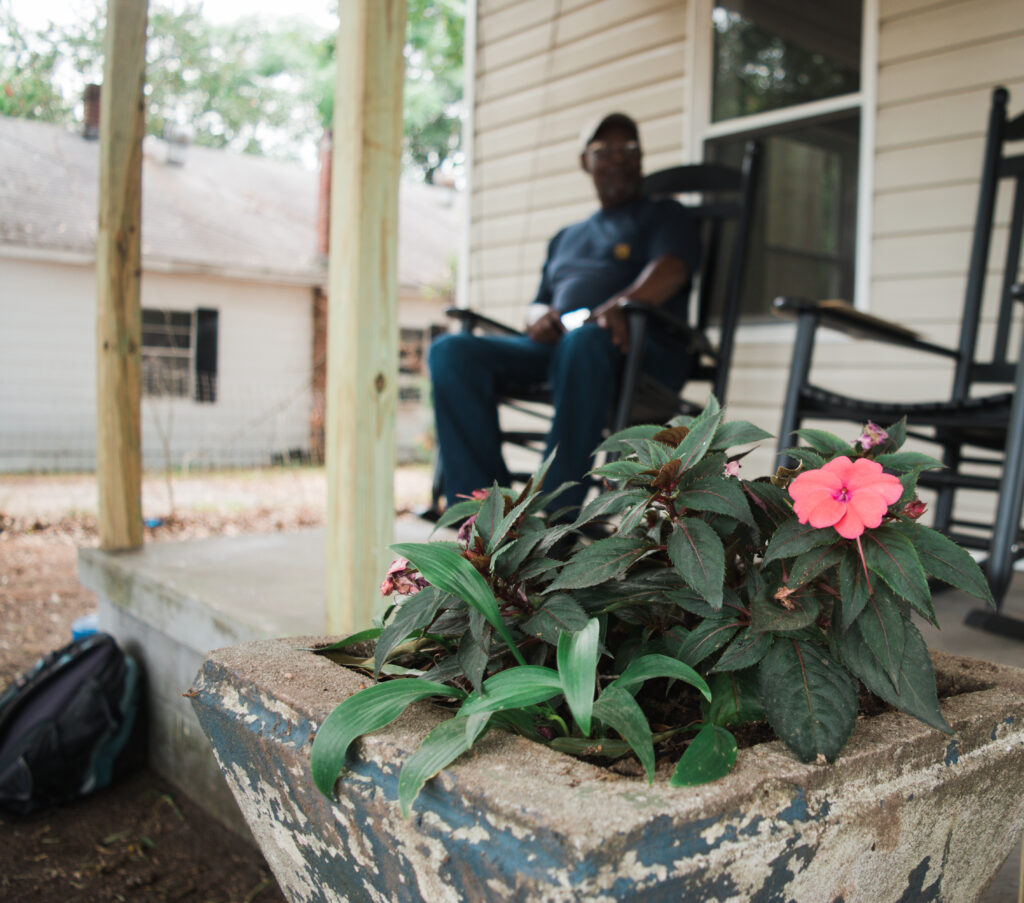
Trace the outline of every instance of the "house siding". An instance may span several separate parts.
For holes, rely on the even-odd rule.
[[[469,305],[511,323],[518,323],[536,290],[547,241],[558,229],[590,213],[595,207],[592,185],[579,167],[577,140],[581,128],[591,119],[619,108],[639,120],[648,166],[665,166],[680,159],[685,123],[685,3],[645,0],[627,4],[614,0],[528,0],[516,3],[482,0],[478,5],[477,24],[469,290]]]
[[[143,273],[142,304],[146,307],[191,311],[201,307],[219,310],[217,402],[198,404],[188,399],[142,398],[143,463],[146,468],[199,465],[240,466],[269,464],[271,454],[309,446],[312,309],[309,288],[258,284],[226,279]],[[32,470],[89,470],[95,466],[95,275],[92,266],[4,258],[0,306],[0,472]]]
[[[590,185],[576,167],[574,139],[580,124],[593,115],[621,106],[641,122],[648,170],[682,161],[689,128],[686,90],[693,75],[687,68],[695,53],[687,27],[687,2],[617,4],[618,19],[608,3],[564,2],[558,19],[554,0],[512,4],[496,0],[479,0],[474,145],[474,196],[471,241],[470,304],[515,323],[534,290],[546,239],[557,227],[593,209]],[[934,341],[954,342],[965,281],[987,111],[992,88],[1001,83],[1011,91],[1011,113],[1024,109],[1024,5],[1017,0],[879,0],[876,104],[874,114],[873,184],[860,187],[871,192],[873,215],[867,309],[904,322]],[[947,392],[952,377],[949,363],[836,337],[818,354],[812,376],[823,384],[900,400],[918,400]],[[744,328],[738,341],[729,392],[730,416],[752,420],[771,432],[778,431],[793,334],[786,324]],[[752,473],[772,464],[772,449],[764,448],[746,461]],[[999,206],[994,253],[1005,247],[1006,202]],[[582,51],[604,49],[587,64]],[[549,59],[549,46],[568,60]]]

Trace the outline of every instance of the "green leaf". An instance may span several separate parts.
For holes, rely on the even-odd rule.
[[[850,546],[840,564],[839,573],[839,587],[842,604],[841,630],[847,630],[863,609],[871,593],[867,575],[856,547]]]
[[[614,481],[631,479],[650,470],[647,466],[635,460],[622,458],[606,463],[590,471],[590,475],[604,478]]]
[[[683,491],[679,494],[677,504],[689,509],[719,513],[754,527],[754,521],[745,495],[738,480],[722,477],[702,480],[697,487]]]
[[[484,681],[481,693],[474,693],[463,703],[458,713],[459,718],[482,713],[490,713],[512,709],[518,709],[548,701],[554,696],[561,695],[563,691],[559,673],[551,668],[527,665],[505,669]]]
[[[954,733],[943,717],[939,706],[933,668],[924,640],[913,623],[906,621],[904,625],[905,639],[902,658],[899,665],[897,686],[895,690],[889,677],[856,625],[846,632],[837,636],[840,653],[845,664],[869,691],[900,710],[947,734]]]
[[[913,544],[900,529],[892,525],[884,525],[876,529],[865,531],[861,539],[865,560],[870,571],[879,575],[897,594],[905,599],[924,616],[934,623],[935,617],[931,602],[931,594],[925,573]]]
[[[408,598],[398,607],[392,619],[381,631],[374,651],[374,666],[375,676],[379,673],[392,651],[412,634],[428,626],[435,616],[439,608],[446,598],[446,594],[435,587],[429,586]]]
[[[604,440],[595,450],[595,454],[603,452],[626,453],[630,450],[627,440],[642,438],[650,439],[665,428],[661,425],[651,424],[645,424],[628,427],[615,433]]]
[[[524,497],[514,504],[495,527],[490,538],[487,542],[485,551],[489,554],[493,553],[504,540],[512,526],[522,517],[537,495],[532,494]]]
[[[723,413],[713,395],[701,414],[691,422],[688,435],[681,441],[671,456],[681,461],[681,469],[685,470],[695,465],[709,449],[715,433],[722,419]]]
[[[700,785],[716,780],[730,773],[735,764],[737,756],[737,743],[732,734],[723,728],[713,724],[706,724],[697,734],[687,748],[680,760],[670,781],[670,785],[678,787]]]
[[[593,706],[593,716],[609,727],[617,731],[627,742],[636,754],[644,768],[649,783],[653,782],[655,763],[655,758],[652,734],[646,716],[633,697],[628,692],[613,684],[605,689]]]
[[[505,507],[505,498],[496,480],[483,502],[472,528],[483,542],[485,548],[489,548],[494,538],[500,539],[496,531],[497,527],[503,516]]]
[[[681,661],[661,654],[647,654],[634,659],[620,676],[609,685],[631,692],[649,679],[662,678],[670,678],[679,680],[696,688],[710,701],[711,695],[707,683],[699,676],[695,670]]]
[[[687,632],[678,627],[670,633],[669,638],[678,638],[681,632],[686,635],[670,645],[673,655],[694,668],[729,642],[739,629],[735,621],[722,619],[707,619],[702,621],[692,630]]]
[[[641,524],[650,505],[650,498],[647,498],[637,503],[631,508],[625,511],[617,527],[617,532],[621,535],[629,534]]]
[[[994,606],[995,602],[984,574],[972,556],[954,541],[933,529],[918,523],[900,522],[899,529],[908,537],[916,551],[925,572],[954,587]]]
[[[432,696],[462,698],[466,695],[462,690],[416,679],[409,678],[386,681],[361,690],[340,703],[328,716],[317,732],[311,750],[311,771],[316,786],[325,796],[332,797],[334,782],[344,765],[347,752],[352,742],[360,736],[378,729],[392,722],[413,702]]]
[[[895,600],[884,587],[879,587],[869,599],[865,607],[855,622],[861,635],[892,684],[894,692],[899,688],[899,670],[903,659],[906,640],[905,626],[906,622]]]
[[[523,563],[544,537],[544,530],[541,528],[522,533],[519,537],[496,550],[491,559],[491,569],[494,574],[501,577],[511,576]]]
[[[667,551],[672,564],[686,583],[717,609],[722,606],[725,563],[724,547],[719,536],[708,524],[696,517],[683,517],[674,524],[667,543]]]
[[[482,614],[495,629],[521,665],[525,662],[500,614],[497,602],[490,588],[473,566],[454,549],[439,544],[399,543],[389,547],[413,564],[430,584],[459,597]]]
[[[761,699],[756,670],[743,671],[734,671],[712,674],[710,683],[712,694],[711,704],[706,707],[706,719],[712,723],[722,726],[737,726],[763,720],[765,715]]]
[[[573,525],[579,527],[599,518],[611,517],[636,504],[647,501],[650,497],[648,493],[638,489],[624,489],[605,492],[599,494],[582,508]]]
[[[768,720],[776,734],[803,762],[812,762],[821,754],[830,763],[838,756],[854,728],[858,711],[858,696],[856,683],[843,666],[834,660],[821,647],[787,638],[780,638],[759,665],[759,679],[762,698]]]
[[[482,503],[479,499],[471,499],[459,502],[445,510],[433,528],[432,534],[439,529],[452,526],[468,517],[478,513]]]
[[[736,420],[721,423],[710,446],[711,451],[723,450],[740,445],[745,445],[773,438],[771,434],[749,422]]]
[[[486,728],[488,715],[479,715],[472,718],[453,718],[439,724],[426,736],[417,750],[410,755],[401,768],[398,785],[399,803],[403,817],[408,818],[412,804],[425,783],[470,748]]]
[[[645,464],[648,468],[658,470],[671,459],[671,449],[662,442],[644,438],[628,439],[626,444],[631,448],[640,462]]]
[[[919,452],[910,451],[897,453],[881,454],[874,459],[884,467],[896,472],[905,472],[916,469],[942,469],[946,466],[936,458]]]
[[[743,488],[750,501],[751,509],[757,521],[763,530],[767,527],[767,532],[772,533],[782,523],[793,516],[792,503],[787,493],[782,489],[767,482],[755,481],[757,482],[743,482]]]
[[[773,641],[773,635],[769,632],[758,632],[751,627],[740,632],[723,652],[712,669],[712,673],[745,669],[757,665],[770,648]]]
[[[351,646],[370,640],[377,639],[382,632],[383,628],[377,627],[373,627],[350,635],[328,645],[305,648],[300,651],[308,651],[320,654],[330,652],[341,651]]]
[[[558,640],[556,659],[563,692],[573,717],[585,736],[589,736],[596,681],[596,674],[599,655],[599,641],[600,625],[598,619],[592,619],[584,629],[575,633],[563,633]]]
[[[854,456],[857,452],[849,443],[845,442],[833,434],[819,429],[801,429],[796,431],[796,435],[802,439],[816,451],[829,458],[839,455]]]
[[[769,596],[767,591],[759,594],[750,601],[751,619],[750,630],[756,633],[774,633],[798,631],[815,623],[820,613],[820,604],[817,594],[808,588],[793,592],[787,598],[787,606],[784,606]]]
[[[571,558],[556,578],[547,588],[548,592],[567,589],[577,589],[611,581],[623,574],[649,548],[641,540],[627,536],[612,536],[594,542],[584,547]]]
[[[795,517],[785,522],[777,529],[768,544],[764,559],[765,563],[780,559],[795,557],[814,548],[833,544],[839,536],[832,528],[816,528],[808,524],[802,524]]]
[[[560,634],[576,632],[587,626],[589,616],[571,595],[563,593],[557,593],[542,600],[540,606],[534,615],[520,627],[525,634],[536,636],[553,645],[557,644]]]
[[[472,631],[468,631],[460,638],[457,654],[457,661],[463,673],[477,692],[481,689],[482,680],[489,660],[490,641],[488,637],[478,638]],[[490,627],[486,633],[490,632]]]
[[[847,550],[844,544],[837,543],[828,547],[817,547],[801,554],[791,565],[789,575],[786,583],[787,587],[794,588],[802,586],[813,580],[826,571],[840,563]]]
[[[816,452],[806,448],[799,447],[786,449],[785,454],[794,459],[806,470],[812,470],[821,468],[826,463],[825,458]]]

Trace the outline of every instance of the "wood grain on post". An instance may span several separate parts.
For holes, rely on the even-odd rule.
[[[96,258],[97,280],[97,470],[100,547],[111,550],[138,548],[142,543],[140,394],[141,388],[140,228],[141,224],[141,167],[144,124],[143,89],[147,15],[147,0],[109,0],[100,122],[100,179]]]
[[[369,626],[389,556],[387,546],[392,540],[398,360],[397,341],[397,241],[398,185],[402,132],[403,47],[405,38],[405,0],[341,0],[336,55],[338,66],[335,100],[330,239],[326,449],[328,495],[326,584],[328,633],[346,633]]]

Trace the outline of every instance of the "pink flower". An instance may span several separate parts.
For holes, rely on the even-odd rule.
[[[740,465],[737,461],[728,461],[724,467],[724,475],[727,477],[739,477]]]
[[[457,541],[466,545],[468,545],[471,535],[472,527],[475,522],[477,515],[472,515],[464,520],[457,533]]]
[[[413,595],[426,586],[427,582],[418,571],[411,567],[407,559],[400,557],[394,560],[388,570],[385,578],[381,585],[380,590],[382,596],[388,596],[394,593],[406,596]]]
[[[902,496],[903,488],[896,476],[884,473],[881,464],[863,457],[852,462],[847,456],[840,456],[820,468],[800,474],[790,485],[788,491],[794,502],[794,510],[801,524],[807,523],[816,528],[834,527],[841,536],[848,539],[858,538],[866,529],[879,526],[889,506]]]
[[[868,450],[873,447],[880,445],[888,439],[888,433],[872,422],[868,421],[863,432],[857,441],[863,450]]]

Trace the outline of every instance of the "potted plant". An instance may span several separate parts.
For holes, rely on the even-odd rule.
[[[474,746],[491,750],[517,734],[544,767],[531,777],[552,794],[552,805],[590,807],[589,823],[638,795],[669,830],[653,833],[631,805],[591,848],[579,836],[528,820],[518,828],[528,839],[492,875],[479,848],[455,870],[464,878],[430,892],[519,882],[525,899],[620,899],[648,888],[683,888],[738,887],[741,838],[769,857],[757,893],[795,876],[792,859],[801,843],[838,891],[827,899],[886,899],[835,866],[832,809],[842,806],[831,782],[868,785],[880,755],[903,768],[958,756],[967,735],[1003,740],[1014,724],[999,708],[1002,727],[959,722],[957,739],[940,738],[954,732],[940,704],[933,664],[910,613],[934,620],[929,580],[938,580],[990,601],[986,580],[968,552],[917,521],[925,509],[915,493],[918,474],[939,461],[903,450],[904,423],[883,430],[871,424],[853,444],[814,429],[801,432],[809,447],[791,451],[800,467],[751,481],[740,476],[743,453],[729,451],[769,437],[751,424],[727,421],[713,398],[700,416],[669,425],[634,427],[609,438],[600,448],[612,458],[594,471],[607,489],[577,514],[556,507],[562,486],[546,492],[543,468],[520,492],[495,486],[452,508],[441,523],[461,524],[456,543],[400,544],[381,591],[397,598],[381,625],[316,651],[364,674],[329,715],[307,713],[312,745],[304,802],[337,813],[364,804],[381,819],[380,840],[392,856],[415,858],[417,845],[431,856],[429,818],[440,819],[452,833],[494,830],[507,841],[517,836],[507,804],[486,798],[505,778],[483,778],[470,827],[451,789],[430,780]],[[881,740],[866,731],[855,754],[841,757],[862,712],[888,708],[906,712],[930,727],[915,729],[893,711],[878,718],[902,725],[902,756],[864,750]],[[921,838],[897,842],[907,868],[887,866],[899,893],[930,877]],[[659,850],[632,851],[637,869],[613,869],[602,884],[600,854],[618,850],[633,833]],[[887,791],[915,813],[946,781],[934,774],[928,789]],[[552,831],[567,861],[527,880],[528,862],[554,855],[543,833]],[[432,726],[411,738],[392,723],[410,706]],[[729,838],[726,872],[693,871],[696,856],[714,857]],[[953,680],[984,694],[985,681],[967,675],[964,663],[946,663]],[[616,785],[593,811],[594,796],[572,790],[595,782]],[[785,825],[817,820],[814,842]],[[420,895],[434,867],[411,867]],[[389,855],[354,856],[381,871]],[[864,832],[863,813],[846,821],[856,838]],[[773,768],[753,781],[750,768],[767,761]],[[962,874],[978,888],[977,865]],[[353,742],[365,735],[362,756],[353,755]],[[312,803],[310,778],[325,796]],[[1024,709],[1019,682],[1009,694]],[[846,874],[846,896],[834,881]]]

